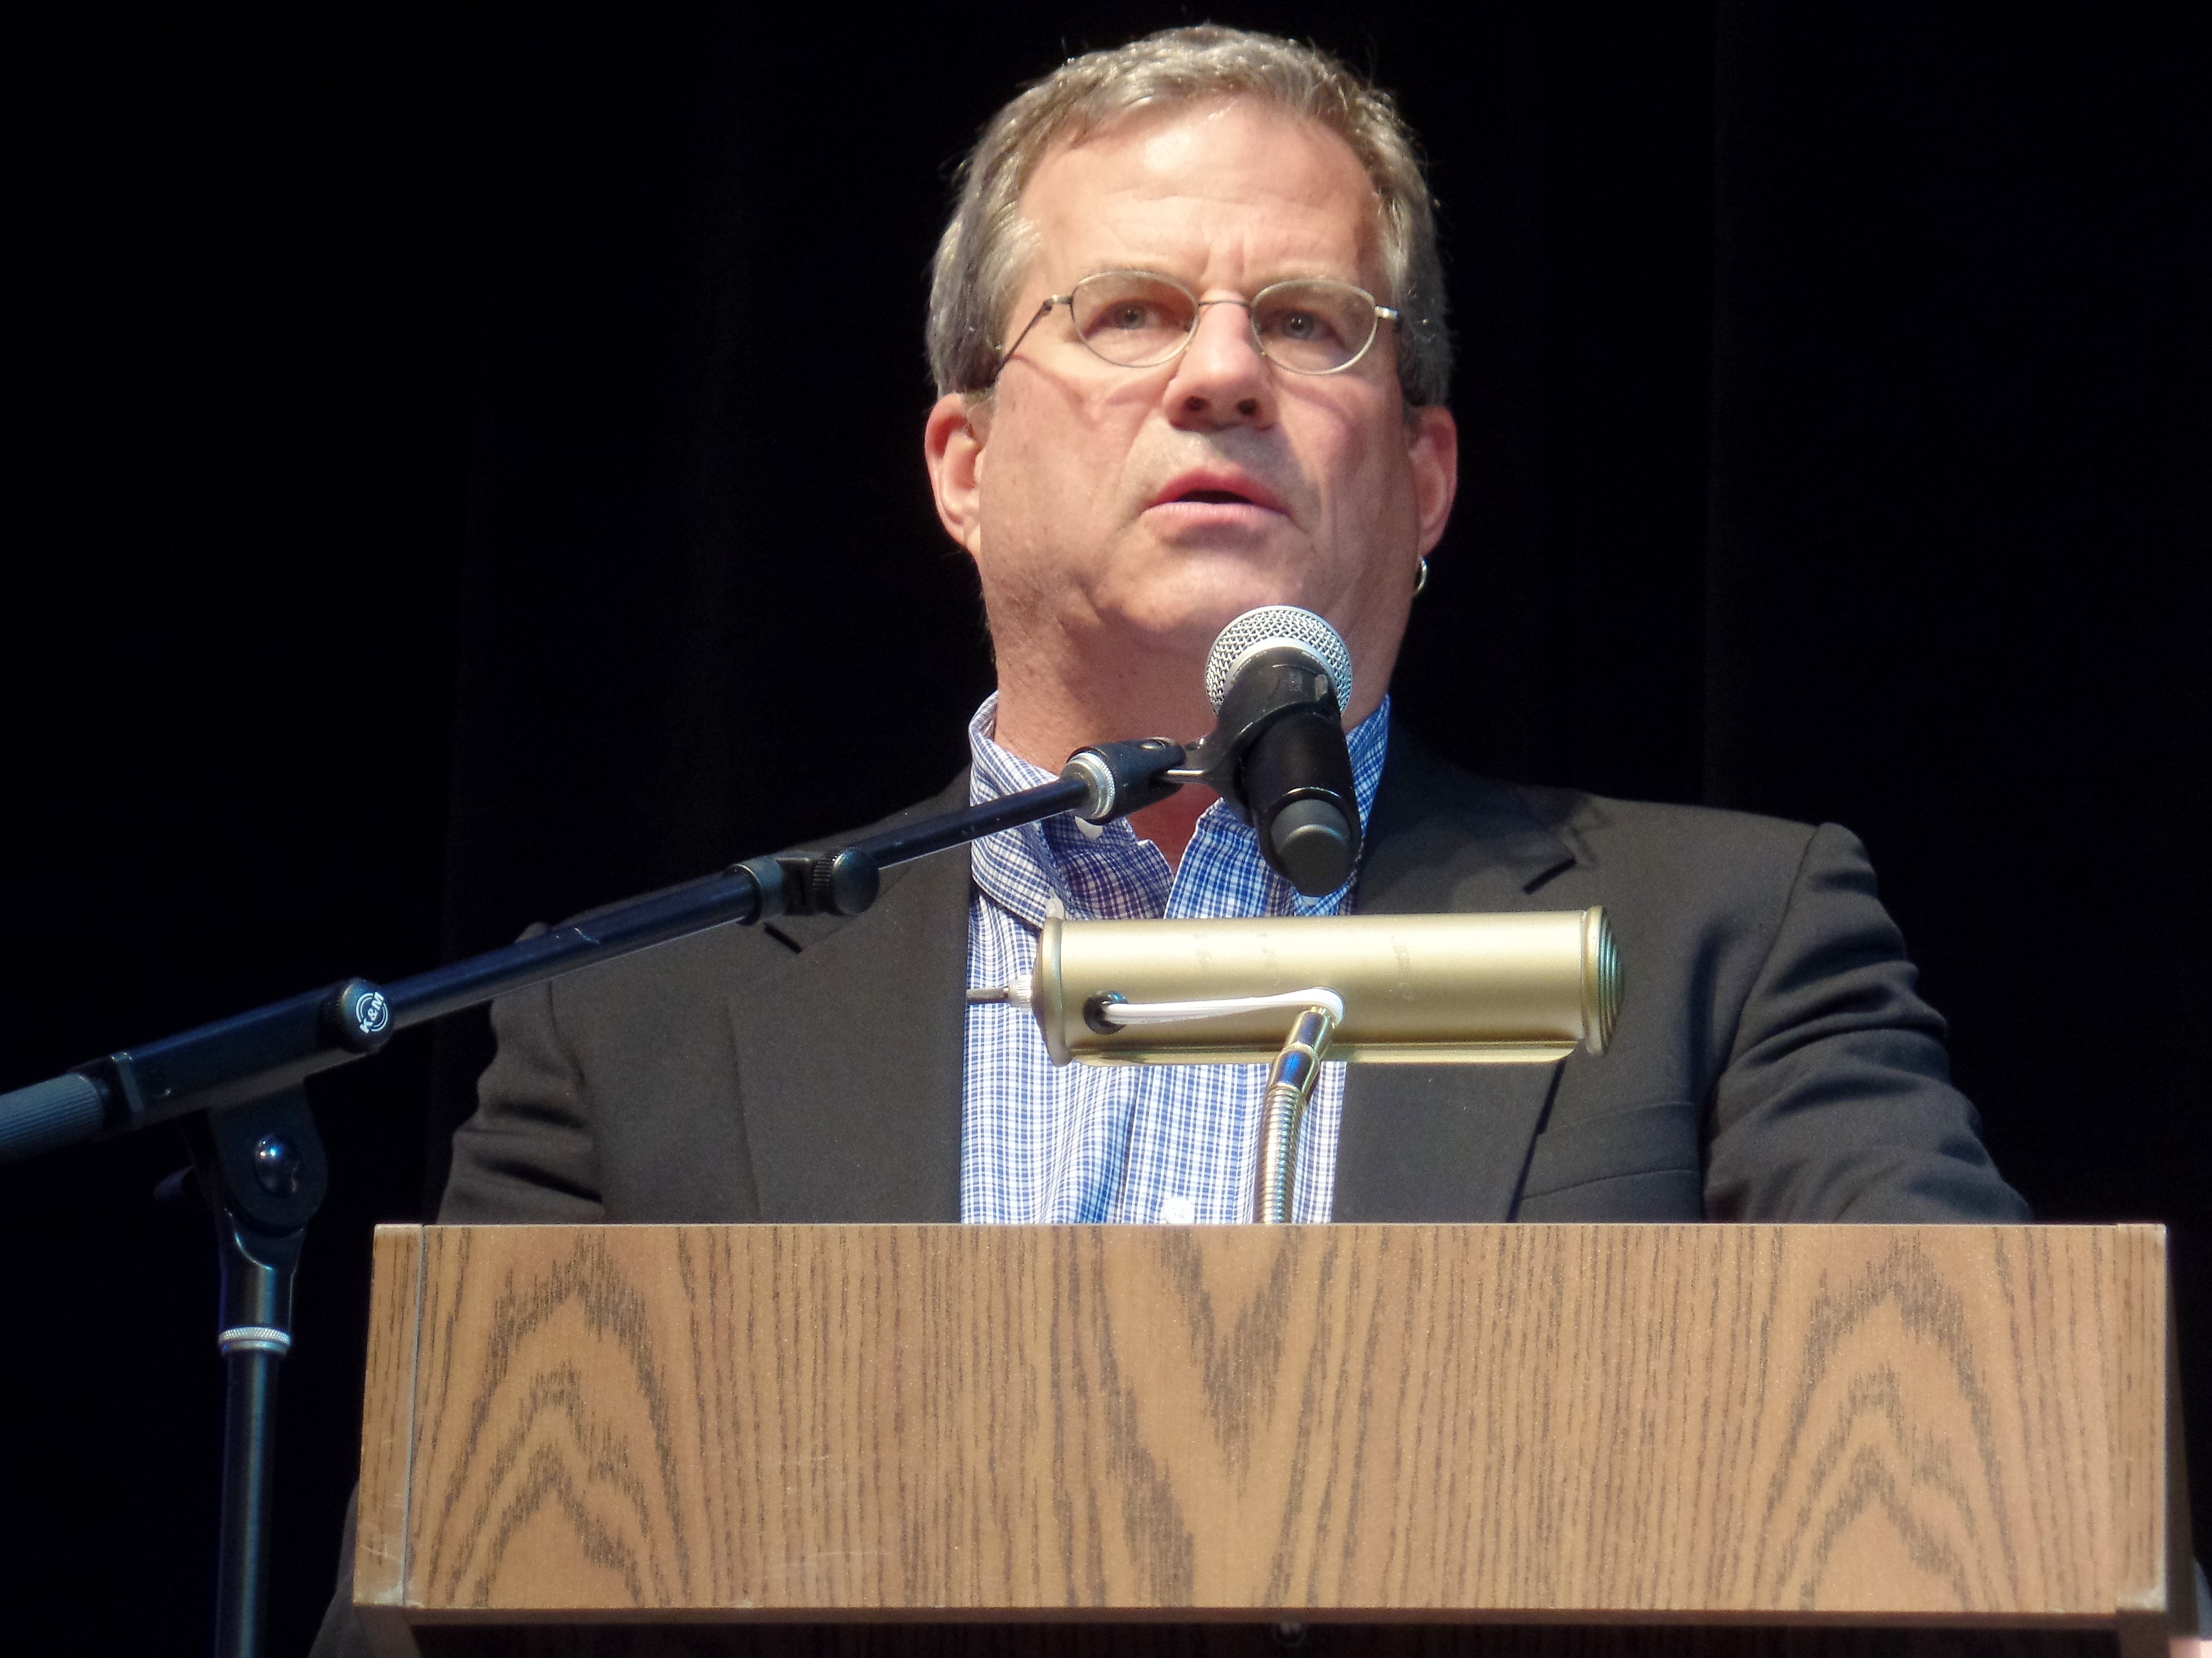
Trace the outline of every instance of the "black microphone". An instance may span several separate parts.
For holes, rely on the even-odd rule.
[[[1358,856],[1361,831],[1351,762],[1340,720],[1353,692],[1350,654],[1341,637],[1320,616],[1292,606],[1267,606],[1241,615],[1219,634],[1209,654],[1206,689],[1217,713],[1217,726],[1170,776],[1178,782],[1200,782],[1218,792],[1241,819],[1253,825],[1267,862],[1305,896],[1326,896],[1349,879]]]

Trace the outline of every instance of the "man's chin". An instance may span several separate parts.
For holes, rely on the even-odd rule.
[[[1148,654],[1184,656],[1200,661],[1218,634],[1237,616],[1265,605],[1310,604],[1297,581],[1251,571],[1244,579],[1158,585],[1102,604],[1097,612],[1102,629]]]

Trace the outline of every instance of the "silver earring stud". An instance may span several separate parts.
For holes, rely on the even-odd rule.
[[[1413,596],[1418,597],[1422,593],[1428,583],[1430,574],[1429,560],[1423,556],[1418,562],[1416,582],[1413,591]]]

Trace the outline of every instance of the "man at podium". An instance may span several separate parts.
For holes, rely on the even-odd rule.
[[[1452,505],[1457,471],[1444,297],[1431,200],[1412,142],[1388,99],[1324,53],[1264,35],[1196,27],[1075,58],[998,112],[971,155],[936,261],[927,334],[939,391],[923,438],[940,519],[979,567],[999,680],[969,728],[973,765],[919,814],[1030,787],[1088,743],[1207,729],[1203,664],[1223,624],[1255,605],[1296,604],[1326,617],[1350,647],[1354,686],[1344,721],[1364,837],[1355,877],[1324,897],[1302,896],[1264,860],[1252,829],[1195,788],[1098,831],[1064,817],[895,870],[866,914],[724,927],[555,980],[495,1006],[498,1052],[455,1143],[444,1222],[1228,1222],[1248,1214],[1263,1066],[1054,1066],[1026,1012],[964,994],[1027,973],[1046,917],[1172,918],[1607,908],[1630,982],[1607,1050],[1547,1066],[1326,1066],[1305,1120],[1291,1218],[1300,1221],[2017,1221],[2027,1206],[1993,1169],[1860,844],[1843,829],[1498,782],[1456,770],[1419,744],[1388,695],[1395,656]],[[321,1649],[352,1633],[344,1582]]]
[[[937,257],[927,331],[938,389],[923,441],[941,522],[978,565],[999,683],[969,727],[973,765],[919,814],[1033,786],[1085,744],[1207,729],[1203,664],[1223,624],[1257,605],[1292,604],[1325,616],[1350,647],[1354,685],[1344,720],[1364,843],[1353,878],[1319,898],[1294,892],[1237,817],[1194,788],[1097,831],[1065,817],[895,869],[866,914],[723,927],[554,980],[495,1006],[498,1052],[455,1143],[444,1222],[1232,1222],[1248,1213],[1262,1066],[1054,1066],[1024,1011],[965,996],[1028,972],[1047,917],[1160,918],[1607,908],[1629,983],[1607,1051],[1544,1066],[1326,1066],[1304,1125],[1292,1218],[1300,1221],[2015,1221],[2027,1207],[1992,1167],[1860,843],[1843,829],[1499,782],[1460,772],[1420,744],[1388,695],[1401,637],[1452,506],[1457,472],[1444,298],[1431,199],[1411,139],[1388,98],[1322,52],[1264,35],[1195,27],[1075,58],[998,112],[969,158]],[[345,1581],[318,1649],[341,1651],[356,1635]]]
[[[1267,36],[1200,27],[1075,58],[997,113],[971,156],[937,257],[927,331],[939,391],[923,438],[940,519],[979,567],[1000,680],[969,728],[974,765],[924,811],[1030,786],[1086,743],[1207,728],[1202,665],[1222,625],[1254,605],[1294,604],[1326,616],[1350,646],[1355,688],[1345,720],[1366,844],[1354,878],[1325,898],[1303,898],[1263,860],[1251,829],[1195,788],[1094,834],[1065,817],[894,872],[870,912],[721,929],[521,992],[494,1010],[499,1050],[455,1145],[447,1221],[1231,1221],[1247,1212],[1261,1066],[1055,1067],[1018,1008],[964,1005],[963,991],[1026,973],[1048,907],[1095,918],[1578,908],[1605,905],[1631,983],[1609,1050],[1553,1066],[1327,1066],[1305,1123],[1294,1218],[1453,1221],[2020,1219],[2026,1206],[1992,1168],[1861,846],[1844,830],[1498,782],[1459,772],[1419,744],[1387,694],[1395,653],[1453,501],[1457,467],[1445,306],[1431,201],[1409,135],[1387,98],[1322,52]]]

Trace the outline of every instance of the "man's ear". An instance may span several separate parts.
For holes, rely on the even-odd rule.
[[[1417,518],[1419,554],[1424,556],[1434,548],[1444,531],[1455,496],[1458,480],[1458,442],[1455,422],[1449,410],[1439,404],[1412,410],[1407,426],[1408,457],[1413,474]]]
[[[953,392],[939,398],[929,412],[925,428],[925,458],[940,520],[951,537],[973,556],[978,552],[981,540],[980,480],[991,411],[990,401]]]

